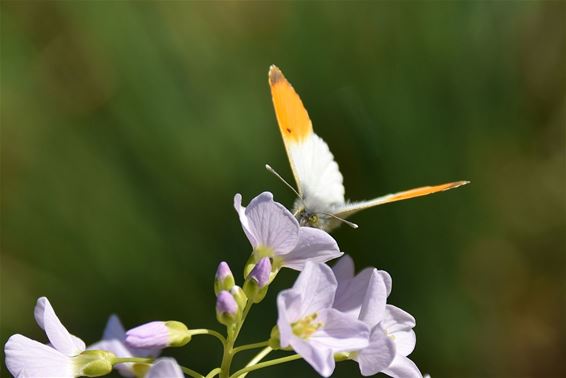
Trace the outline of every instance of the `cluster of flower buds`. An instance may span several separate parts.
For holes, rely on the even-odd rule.
[[[50,344],[44,344],[18,334],[11,336],[5,346],[6,364],[10,372],[17,378],[100,376],[108,374],[114,369],[124,376],[142,378],[179,378],[187,375],[198,378],[206,376],[178,364],[173,358],[157,358],[165,348],[186,346],[197,335],[212,335],[222,343],[224,350],[222,362],[205,377],[236,378],[258,369],[302,358],[322,376],[331,376],[338,361],[353,360],[358,364],[362,375],[370,376],[381,372],[395,378],[422,378],[420,371],[408,357],[415,347],[414,317],[386,301],[391,291],[392,280],[388,273],[374,268],[367,268],[356,274],[352,258],[340,251],[337,242],[326,232],[316,228],[302,227],[291,213],[282,205],[274,201],[271,193],[265,192],[256,197],[244,208],[240,194],[234,197],[234,206],[253,251],[245,265],[243,286],[238,286],[228,264],[222,261],[218,266],[214,280],[217,321],[226,326],[226,336],[209,329],[190,329],[180,321],[153,321],[126,331],[117,316],[111,315],[101,340],[87,348],[84,342],[67,331],[56,315],[47,298],[43,297],[38,300],[35,310],[36,322],[47,334]],[[300,272],[293,286],[277,295],[278,318],[269,338],[259,343],[234,346],[251,307],[264,299],[270,285],[282,268],[290,268]],[[232,358],[238,351],[263,348],[245,367],[235,372],[231,372]],[[291,355],[259,363],[274,349],[295,352]],[[338,262],[331,267],[325,263],[339,257]]]

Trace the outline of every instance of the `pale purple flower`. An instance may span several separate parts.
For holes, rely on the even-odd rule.
[[[358,362],[362,375],[367,376],[382,372],[395,378],[422,378],[421,373],[413,362],[406,357],[413,351],[416,340],[415,334],[412,329],[415,325],[415,320],[411,315],[394,306],[386,304],[386,299],[391,291],[391,278],[387,272],[378,270],[374,268],[366,268],[355,276],[353,260],[348,256],[343,256],[333,268],[338,282],[338,287],[333,307],[344,312],[353,318],[365,322],[371,329],[369,346],[352,354],[352,358]]]
[[[154,321],[152,322],[146,323],[131,329],[126,332],[126,345],[136,348],[159,349],[163,349],[169,346],[170,338],[170,334],[169,329],[164,321]]]
[[[326,377],[333,373],[335,366],[334,353],[364,349],[368,344],[369,330],[366,324],[332,308],[337,285],[333,272],[327,265],[308,261],[292,288],[281,292],[277,297],[278,313],[278,327],[280,335],[280,343],[283,348],[290,346],[299,354],[320,374]]]
[[[416,325],[415,319],[408,313],[392,305],[387,304],[384,317],[379,325],[394,342],[396,349],[396,353],[395,357],[389,366],[385,369],[382,372],[394,378],[422,378],[422,374],[414,362],[407,357],[414,349],[416,342],[416,335],[412,328]]]
[[[254,267],[249,275],[249,279],[252,279],[256,281],[258,286],[260,289],[269,283],[270,276],[272,267],[269,258],[263,256],[259,261]]]
[[[40,297],[37,302],[34,313],[37,323],[46,333],[51,345],[46,345],[19,334],[11,336],[5,346],[5,360],[7,368],[14,377],[32,377],[42,378],[53,377],[62,378],[79,376],[81,368],[74,363],[73,357],[77,356],[85,350],[85,345],[83,341],[69,333],[60,321],[46,297]]]
[[[161,349],[149,349],[133,348],[125,344],[126,338],[126,332],[117,315],[111,315],[108,320],[103,335],[102,340],[89,346],[87,350],[106,350],[112,352],[118,357],[122,358],[141,357],[155,357],[160,354]],[[123,377],[135,377],[134,363],[121,363],[114,366]]]
[[[253,248],[257,261],[263,257],[273,258],[273,263],[276,268],[287,267],[299,271],[303,269],[307,261],[320,262],[325,262],[338,257],[342,255],[335,240],[327,233],[319,229],[307,227],[301,227],[293,215],[282,205],[274,201],[271,193],[265,191],[253,199],[246,208],[241,205],[241,194],[236,194],[234,200],[234,206],[239,216],[243,229]]]
[[[180,367],[174,358],[161,358],[156,360],[148,372],[145,378],[183,378],[185,377]]]

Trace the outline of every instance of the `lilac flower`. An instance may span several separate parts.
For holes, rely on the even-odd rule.
[[[241,207],[241,195],[237,193],[234,199],[234,206],[239,215],[243,229],[253,248],[256,261],[264,257],[272,258],[275,268],[286,267],[299,271],[303,269],[307,261],[320,262],[325,262],[338,257],[342,255],[335,240],[328,234],[322,230],[308,227],[300,227],[298,222],[292,214],[282,205],[274,201],[271,193],[264,192],[252,200],[247,207]]]
[[[338,280],[338,287],[333,307],[347,314],[353,318],[365,322],[371,329],[369,345],[365,348],[353,353],[351,357],[358,362],[362,375],[367,376],[382,372],[395,378],[413,378],[422,377],[421,373],[413,362],[406,357],[414,348],[416,340],[415,334],[412,328],[416,325],[413,317],[404,311],[394,306],[386,304],[386,299],[391,291],[391,278],[387,272],[378,270],[374,268],[366,268],[355,276],[353,260],[349,256],[345,256],[332,268]]]
[[[277,323],[280,335],[280,343],[283,348],[290,346],[299,354],[320,374],[326,377],[332,374],[335,366],[334,353],[363,349],[368,345],[369,331],[367,325],[335,309],[331,308],[337,287],[337,282],[331,269],[324,264],[308,261],[292,288],[281,292],[278,296],[277,301],[279,317]]]
[[[106,350],[112,352],[118,357],[122,358],[141,357],[155,357],[160,353],[161,349],[148,349],[134,348],[130,347],[125,344],[126,338],[126,332],[118,317],[115,315],[111,315],[106,325],[103,335],[102,340],[94,344],[90,345],[87,349],[92,350]],[[122,363],[114,366],[123,377],[135,377],[140,364],[128,363]]]
[[[60,321],[46,297],[40,297],[37,302],[34,312],[35,318],[39,326],[46,332],[50,345],[46,345],[19,334],[11,336],[5,346],[6,365],[11,374],[15,377],[36,377],[40,378],[51,377],[64,378],[81,376],[89,362],[105,359],[105,374],[109,373],[112,367],[110,359],[114,356],[110,353],[101,351],[82,356],[86,346],[82,340],[70,334]]]
[[[154,363],[148,372],[145,378],[184,378],[183,372],[178,364],[174,358],[160,358]]]
[[[412,329],[416,323],[414,317],[402,310],[392,305],[387,304],[384,317],[379,326],[383,329],[388,336],[394,341],[396,352],[394,359],[388,367],[382,371],[384,373],[394,378],[422,378],[422,375],[417,366],[407,357],[414,349],[416,342],[416,335]]]

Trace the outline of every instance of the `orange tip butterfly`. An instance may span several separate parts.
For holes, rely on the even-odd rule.
[[[267,169],[278,177],[289,186],[297,194],[298,198],[294,205],[293,213],[302,226],[314,227],[329,231],[344,223],[356,229],[357,225],[344,219],[364,209],[384,204],[444,191],[462,186],[470,181],[459,181],[438,185],[420,187],[375,198],[367,201],[351,202],[345,200],[345,190],[343,184],[343,177],[335,160],[327,145],[313,130],[312,123],[306,110],[299,96],[278,67],[271,65],[269,72],[269,81],[276,117],[297,186],[297,192],[278,175],[270,166],[266,165]]]

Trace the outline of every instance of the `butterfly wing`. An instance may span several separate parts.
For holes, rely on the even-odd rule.
[[[269,71],[269,82],[277,120],[299,193],[303,199],[307,208],[314,211],[328,211],[333,207],[344,205],[344,193],[343,178],[336,162],[326,143],[313,132],[312,123],[306,110],[299,96],[280,70],[272,64]]]
[[[468,184],[470,181],[458,181],[454,182],[432,186],[425,186],[412,189],[392,194],[385,195],[371,200],[349,203],[334,211],[334,215],[341,218],[345,218],[355,213],[365,209],[384,204],[403,200],[427,195],[452,189]]]

